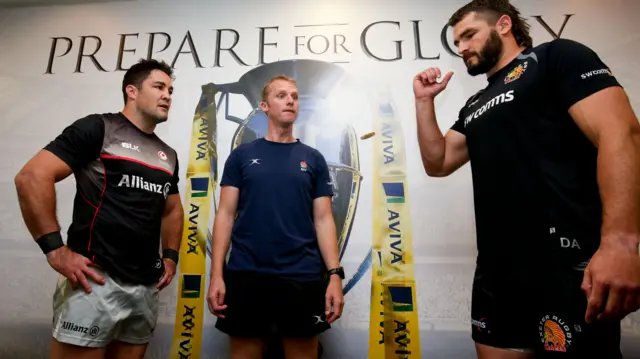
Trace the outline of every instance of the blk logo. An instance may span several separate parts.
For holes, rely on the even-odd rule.
[[[121,143],[121,144],[123,148],[124,148],[135,151],[140,152],[139,147],[138,145],[134,145],[130,143],[124,142]]]

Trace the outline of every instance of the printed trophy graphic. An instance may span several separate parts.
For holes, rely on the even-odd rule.
[[[211,164],[211,176],[214,182],[218,181],[224,163],[218,163],[216,115],[224,101],[225,113],[223,118],[238,124],[232,140],[231,150],[244,143],[250,142],[267,134],[268,119],[259,107],[262,89],[268,80],[277,75],[286,75],[296,80],[299,93],[299,114],[294,126],[294,136],[304,143],[319,150],[326,159],[334,188],[334,196],[332,200],[332,208],[338,235],[340,259],[343,256],[348,243],[358,201],[362,176],[360,169],[357,138],[353,127],[346,121],[339,122],[338,135],[333,131],[327,131],[327,126],[335,126],[335,121],[328,125],[324,114],[331,105],[327,98],[345,75],[344,69],[331,63],[312,60],[287,60],[268,64],[250,70],[233,83],[204,85],[200,103],[196,111],[202,113],[208,122],[208,147]],[[232,95],[243,95],[253,110],[243,119],[229,114],[229,99],[241,97]],[[345,293],[358,281],[367,268],[364,260],[359,270],[346,282]],[[211,237],[209,233],[207,251],[210,256]],[[221,94],[215,104],[215,98],[217,93]]]

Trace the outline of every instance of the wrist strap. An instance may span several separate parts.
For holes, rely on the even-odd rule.
[[[177,265],[179,258],[179,252],[173,249],[169,248],[163,250],[163,259],[167,258],[173,260]]]
[[[36,241],[42,251],[45,255],[52,251],[65,246],[61,236],[60,231],[55,231],[57,232],[52,232],[39,237]]]

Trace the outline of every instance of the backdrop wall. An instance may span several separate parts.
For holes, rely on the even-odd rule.
[[[456,72],[446,91],[437,98],[439,124],[444,131],[452,125],[467,98],[485,85],[485,77],[469,77],[460,58],[454,55],[450,31],[442,32],[447,18],[467,0],[326,1],[137,1],[89,5],[14,9],[0,11],[0,222],[0,358],[41,358],[47,355],[51,329],[51,302],[56,276],[28,234],[21,218],[12,178],[24,163],[67,125],[89,113],[116,112],[122,108],[121,80],[125,70],[141,57],[162,58],[177,69],[170,120],[158,127],[157,134],[178,151],[181,167],[181,191],[187,213],[181,270],[198,278],[194,287],[178,276],[161,294],[160,321],[147,358],[226,358],[229,352],[226,337],[214,329],[215,317],[203,309],[208,280],[207,233],[211,228],[219,186],[215,182],[232,147],[263,133],[264,119],[251,115],[264,78],[276,73],[294,74],[307,95],[296,135],[320,150],[331,164],[338,198],[333,201],[341,234],[342,261],[347,273],[344,316],[321,338],[326,358],[380,358],[386,347],[377,343],[384,331],[399,329],[386,348],[395,352],[394,358],[474,358],[474,350],[470,335],[470,297],[476,250],[470,169],[467,165],[446,179],[428,178],[422,169],[416,137],[412,77],[431,65]],[[529,20],[535,45],[559,36],[584,42],[599,54],[626,89],[637,112],[640,108],[640,75],[637,71],[640,2],[633,0],[513,0]],[[70,222],[75,183],[71,177],[57,185],[58,216],[65,232]],[[640,357],[640,320],[633,314],[623,322],[623,345],[627,357]],[[404,318],[403,327],[380,326],[379,301],[383,299],[410,308],[392,318]],[[381,267],[400,274],[407,291],[400,293],[392,279],[382,284]],[[213,178],[202,191],[191,178]],[[400,242],[382,241],[396,230]],[[362,141],[359,136],[375,130],[376,136]],[[197,191],[206,192],[206,197],[192,198]],[[390,182],[401,183],[396,187],[381,185]]]

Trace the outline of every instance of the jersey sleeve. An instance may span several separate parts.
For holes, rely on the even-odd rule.
[[[100,117],[92,115],[77,120],[67,127],[52,141],[43,148],[52,153],[58,157],[63,161],[74,171],[99,158],[103,143],[104,137],[104,122]]]
[[[329,169],[326,161],[323,155],[319,152],[315,150],[315,162],[314,184],[312,198],[314,199],[319,198],[325,196],[333,196],[333,183],[331,178]]]
[[[451,127],[450,129],[465,135],[465,126],[464,119],[462,114],[462,110],[460,110],[458,116],[458,118]]]
[[[221,178],[220,186],[230,186],[240,188],[242,176],[241,171],[241,164],[240,157],[239,148],[235,148],[237,149],[232,150],[227,159],[224,166],[222,180]]]
[[[168,194],[170,195],[179,193],[178,182],[179,184],[179,162],[178,157],[176,152],[176,163],[173,176]]]
[[[458,114],[458,118],[451,127],[450,129],[460,133],[466,136],[465,127],[466,117],[470,117],[465,115],[465,108],[468,108],[472,103],[477,102],[480,97],[484,92],[486,90],[482,89],[474,94],[475,95],[470,96],[464,104],[464,106],[460,109]],[[468,115],[473,115],[473,111],[472,113]]]
[[[592,49],[576,41],[565,39],[558,39],[551,42],[548,49],[547,77],[551,84],[562,107],[567,110],[574,104],[587,97],[603,89],[613,86],[621,86],[608,67]]]

